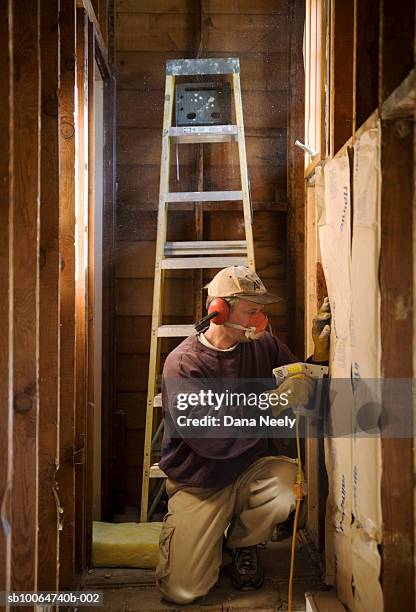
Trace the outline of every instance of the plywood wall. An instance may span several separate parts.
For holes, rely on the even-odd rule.
[[[202,2],[202,17],[198,13],[198,3],[189,0],[153,1],[116,0],[117,114],[118,151],[117,180],[116,292],[116,412],[125,425],[118,431],[125,443],[117,446],[125,449],[124,456],[116,459],[118,488],[115,494],[121,510],[122,504],[139,505],[143,435],[153,285],[165,61],[170,58],[195,57],[195,50],[201,40],[202,56],[239,57],[241,65],[241,78],[248,161],[254,211],[254,234],[257,271],[269,288],[286,299],[271,309],[274,331],[291,345],[287,307],[286,207],[287,195],[287,138],[289,71],[289,4],[287,0],[263,0],[259,2],[206,0]],[[226,144],[204,146],[204,190],[239,189],[239,173],[237,151]],[[192,271],[169,271],[165,304],[165,322],[189,323],[194,320]],[[243,217],[238,203],[215,205],[215,212],[204,211],[204,240],[244,239]],[[197,190],[196,150],[189,146],[180,148],[180,183],[176,184],[176,172],[172,169],[172,190]],[[169,240],[196,240],[194,214],[192,210],[171,213],[168,232]],[[209,280],[217,271],[204,271],[204,280]],[[163,347],[164,352],[173,348],[175,340]]]

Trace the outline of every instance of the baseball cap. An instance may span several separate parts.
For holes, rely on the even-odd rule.
[[[282,298],[267,291],[265,286],[257,274],[248,268],[243,266],[232,266],[223,269],[215,275],[211,282],[203,287],[208,289],[208,295],[214,297],[236,297],[261,304],[267,304],[279,302]]]

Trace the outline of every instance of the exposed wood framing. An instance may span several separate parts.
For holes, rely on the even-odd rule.
[[[308,485],[308,494],[306,498],[307,513],[306,526],[309,535],[317,550],[323,551],[325,542],[325,521],[326,499],[328,487],[325,465],[323,439],[318,434],[317,423],[313,421],[308,421],[308,433],[305,443],[305,474]],[[319,264],[320,258],[317,223],[316,218],[316,190],[315,177],[312,177],[306,188],[306,212],[305,251],[306,256],[305,277],[305,354],[309,356],[313,353],[313,343],[311,333],[312,321],[327,293],[325,280],[321,265]]]
[[[353,133],[353,91],[354,17],[354,0],[331,0],[331,51],[330,110],[331,121],[330,128],[330,154],[332,157]]]
[[[415,286],[411,284],[414,277],[413,240],[415,224],[415,183],[414,150],[415,143],[414,108],[411,101],[414,94],[415,44],[415,4],[410,0],[401,3],[399,12],[393,0],[383,0],[380,10],[379,65],[379,101],[382,116],[393,119],[382,121],[381,178],[381,248],[380,263],[382,358],[383,377],[412,380],[415,337],[413,311]],[[404,432],[398,432],[398,437],[382,437],[382,466],[383,557],[382,576],[384,609],[415,609],[415,558],[414,439],[404,437]],[[385,393],[383,400],[383,423],[393,423],[397,410],[397,398]],[[405,431],[414,433],[414,411]],[[405,409],[409,410],[413,400],[410,395]],[[408,589],[398,589],[399,584],[408,584]]]
[[[414,212],[413,215],[413,255],[412,259],[413,269],[413,276],[412,280],[413,292],[413,334],[416,335],[416,217]],[[416,592],[416,487],[414,487],[413,496],[414,513],[413,526],[414,557],[413,560],[414,566],[415,590]],[[416,208],[416,172],[414,168],[413,173],[413,212]],[[413,379],[416,379],[416,342],[413,340]],[[416,444],[413,445],[413,471],[414,477],[416,480]],[[413,160],[416,160],[416,130],[414,126],[413,133]],[[413,421],[413,438],[416,439],[416,419],[414,416]],[[416,120],[416,108],[413,115]],[[414,406],[413,404],[413,414],[415,414]]]
[[[114,77],[108,74],[103,76],[104,86],[103,114],[104,118],[104,140],[103,161],[104,167],[103,210],[103,258],[102,313],[102,352],[102,452],[101,468],[102,478],[102,510],[103,520],[110,520],[112,516],[111,481],[111,439],[112,417],[115,405],[115,387],[114,356],[115,352],[114,307],[115,226],[116,147],[115,115],[116,105],[116,86]]]
[[[88,432],[87,423],[87,409],[86,382],[85,378],[87,355],[86,321],[87,317],[86,307],[87,293],[87,252],[88,246],[86,232],[86,210],[88,206],[88,199],[86,191],[88,187],[88,158],[86,148],[88,144],[88,78],[88,24],[86,12],[82,9],[77,9],[76,20],[76,43],[77,125],[76,211],[76,264],[75,329],[76,339],[75,438],[74,458],[75,474],[75,569],[77,574],[81,573],[86,564],[86,540],[85,535],[87,526],[86,505],[86,483],[87,475],[86,470],[87,436]]]
[[[380,3],[379,54],[379,69],[381,77],[379,83],[379,106],[383,103],[386,99],[407,76],[415,65],[415,5],[414,0],[401,0],[399,10],[396,0],[384,0]]]
[[[306,200],[305,223],[307,231],[305,234],[305,255],[306,259],[305,264],[305,355],[311,355],[313,351],[313,343],[310,331],[312,321],[316,314],[318,309],[317,298],[317,287],[316,264],[318,260],[318,235],[316,219],[315,181],[312,179],[306,187]]]
[[[59,566],[59,532],[60,510],[56,478],[59,456],[58,446],[60,413],[59,390],[59,354],[60,332],[59,287],[60,265],[59,242],[59,168],[59,122],[57,93],[59,89],[59,33],[58,22],[59,0],[42,0],[40,4],[41,10],[41,29],[40,38],[41,60],[41,153],[40,198],[42,204],[40,210],[40,264],[39,277],[40,284],[39,307],[39,400],[41,408],[39,415],[39,525],[38,586],[40,590],[58,590]]]
[[[89,21],[93,24],[95,29],[94,34],[96,39],[96,43],[100,51],[102,57],[102,61],[108,65],[107,30],[108,22],[107,24],[108,15],[107,11],[103,10],[104,20],[101,19],[101,15],[99,15],[100,19],[97,18],[97,14],[91,1],[92,0],[76,0],[77,7],[83,7],[87,13]]]
[[[92,444],[88,444],[87,420],[92,421],[92,403],[86,419],[86,246],[85,220],[87,179],[92,184],[93,169],[86,175],[84,149],[88,116],[85,103],[87,93],[86,64],[86,13],[81,8],[75,23],[76,1],[48,0],[0,0],[0,77],[2,84],[0,103],[0,200],[0,365],[2,380],[0,387],[0,450],[2,458],[0,465],[0,591],[53,591],[74,588],[89,559],[92,521],[91,510],[92,496],[86,500],[85,453],[88,447],[89,471],[92,479]],[[105,178],[110,201],[114,200],[113,152],[114,85],[111,81],[111,93],[105,121],[110,126],[106,157],[109,169]],[[101,18],[106,16],[106,2],[100,2]],[[75,121],[75,90],[78,95],[77,125]],[[91,24],[90,39],[93,44],[96,38]],[[90,71],[93,79],[94,62],[90,62]],[[75,168],[76,144],[79,165]]]
[[[348,3],[332,0],[330,144],[330,154],[337,157],[345,153],[363,132],[375,125],[380,112],[382,118],[381,185],[381,246],[380,269],[382,353],[383,376],[387,379],[411,379],[414,348],[414,292],[410,279],[414,278],[414,252],[412,242],[414,235],[414,144],[415,82],[414,61],[415,39],[415,11],[413,2],[404,2],[396,19],[397,5],[390,0],[386,0],[379,5],[363,0]],[[415,548],[414,543],[414,459],[413,440],[398,430],[396,438],[383,435],[382,440],[382,511],[383,515],[382,574],[381,579],[385,610],[414,609]],[[394,424],[398,414],[397,398],[385,391],[383,399],[383,427]],[[407,431],[414,431],[414,423],[407,423]],[[399,584],[408,584],[408,589],[397,589]],[[410,408],[411,400],[409,396],[405,410]]]
[[[288,281],[290,300],[292,307],[290,313],[290,327],[292,335],[291,345],[297,355],[303,358],[305,353],[304,340],[304,246],[305,224],[305,218],[304,163],[303,153],[293,144],[299,135],[304,133],[304,76],[301,44],[303,31],[304,15],[304,2],[297,0],[290,5],[290,30],[291,34],[290,53],[290,93],[288,141]]]
[[[326,42],[326,4],[321,0],[309,0],[306,4],[305,31],[305,143],[318,152],[315,156],[305,154],[305,176],[309,176],[320,160],[325,158],[326,150],[325,111],[326,96],[325,92]]]
[[[39,219],[39,201],[40,136],[39,129],[40,97],[39,60],[39,3],[35,0],[26,0],[24,10],[14,10],[12,17],[13,55],[13,98],[14,112],[12,129],[13,163],[13,212],[11,220],[12,260],[13,287],[12,292],[14,325],[13,330],[13,469],[11,585],[13,590],[37,590],[38,504],[38,422],[39,394],[38,381],[39,369],[38,321],[39,277],[38,273],[39,253],[37,230]]]
[[[11,168],[13,167],[12,145],[8,126],[13,122],[12,105],[12,55],[13,45],[11,40],[10,23],[6,15],[12,8],[11,2],[3,0],[0,3],[0,80],[3,89],[0,98],[0,140],[2,144],[0,151],[0,200],[3,204],[0,208],[0,296],[0,367],[3,383],[0,388],[0,454],[2,458],[0,465],[0,501],[1,511],[0,534],[0,590],[9,592],[11,584],[11,508],[13,456],[12,419],[12,395],[9,375],[12,371],[12,346],[10,341],[13,333],[13,317],[10,305],[13,277],[12,272],[10,224],[13,215],[12,180]]]
[[[355,129],[357,129],[378,106],[378,53],[379,31],[379,5],[371,0],[355,0],[354,5],[354,75],[354,113]]]
[[[87,552],[89,560],[91,555],[92,535],[92,522],[94,459],[94,349],[94,224],[95,192],[94,173],[95,167],[94,144],[94,68],[95,48],[94,24],[89,21],[88,28],[88,127],[88,246],[88,268],[87,307],[88,316],[87,321],[88,328],[87,333],[87,426],[88,433],[87,450],[87,463],[88,469],[86,497],[87,501]]]
[[[60,453],[57,477],[59,484],[59,498],[63,510],[60,543],[60,590],[71,588],[74,581],[75,569],[74,547],[75,543],[75,479],[74,456],[75,430],[75,247],[75,121],[74,115],[75,63],[75,2],[64,2],[60,9],[60,39],[61,65],[59,100],[59,108],[60,188],[59,192],[61,205],[60,232],[61,271],[60,294],[60,321],[61,325],[60,344]]]
[[[414,335],[412,310],[413,296],[411,281],[413,274],[413,240],[414,209],[413,192],[413,121],[383,121],[382,129],[381,237],[380,273],[381,295],[382,373],[386,379],[412,379],[412,367]],[[413,463],[412,414],[406,427],[407,437],[401,420],[397,431],[382,437],[382,466],[383,560],[382,579],[385,610],[413,610],[415,606],[414,575],[414,550]],[[391,433],[398,416],[411,410],[411,393],[402,408],[398,410],[397,395],[394,390],[383,395],[383,424],[390,425]],[[409,588],[397,588],[406,583]]]

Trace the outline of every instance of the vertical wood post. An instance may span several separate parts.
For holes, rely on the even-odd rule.
[[[291,4],[289,17],[290,37],[289,93],[290,97],[289,110],[288,139],[288,213],[287,217],[288,229],[288,301],[290,305],[289,316],[289,324],[291,343],[291,348],[302,358],[304,354],[304,274],[305,264],[304,260],[305,212],[304,167],[304,155],[294,144],[295,140],[302,137],[304,133],[304,109],[305,91],[302,52],[302,38],[304,19],[304,2],[297,0]]]
[[[13,463],[12,532],[12,551],[11,586],[13,590],[37,590],[38,502],[38,395],[39,359],[38,328],[39,320],[39,246],[38,242],[40,145],[39,120],[40,109],[39,38],[39,0],[25,0],[18,5],[13,3],[12,27],[13,43],[13,111],[12,136],[13,158],[13,212],[11,222],[13,288],[12,292],[13,330]]]
[[[12,43],[9,18],[12,6],[9,0],[0,0],[0,81],[2,85],[2,94],[0,98],[0,140],[2,144],[0,149],[0,226],[0,369],[2,380],[0,387],[0,457],[0,506],[2,510],[0,528],[0,590],[10,590],[11,550],[11,533],[10,529],[11,513],[11,487],[13,463],[12,412],[10,381],[9,375],[11,371],[12,349],[10,342],[10,334],[13,330],[13,321],[9,310],[13,278],[11,264],[10,219],[13,203],[11,190],[12,181],[11,167],[8,163],[13,161],[9,125],[12,118],[12,81],[11,77],[12,57],[10,53]]]
[[[41,16],[40,46],[41,58],[41,125],[40,192],[40,244],[39,279],[40,285],[39,308],[39,530],[38,585],[39,590],[57,590],[59,571],[59,499],[56,484],[56,472],[58,463],[59,425],[59,340],[60,336],[59,313],[59,285],[60,265],[59,242],[59,125],[57,93],[59,89],[59,29],[58,24],[59,0],[40,0]]]
[[[94,466],[94,456],[93,449],[94,439],[93,435],[94,429],[94,214],[95,200],[94,177],[95,162],[94,155],[94,75],[95,51],[94,24],[88,23],[88,69],[87,73],[88,85],[88,221],[88,263],[87,310],[88,314],[87,321],[87,427],[88,434],[87,447],[87,458],[88,472],[86,496],[87,512],[89,516],[87,533],[91,543],[87,544],[88,555],[90,555],[92,545],[92,520],[93,486],[92,482]]]
[[[77,574],[81,573],[86,564],[86,543],[85,539],[86,523],[86,456],[87,414],[86,346],[87,269],[86,265],[87,259],[86,212],[88,204],[87,190],[88,186],[86,173],[88,137],[88,114],[86,109],[88,90],[87,65],[88,57],[87,18],[85,9],[77,9],[76,22],[76,70],[77,92],[76,142],[77,154],[76,185],[76,217],[77,221],[76,232],[76,284],[75,327],[76,342],[75,439],[75,567]]]
[[[115,79],[109,74],[104,78],[103,107],[104,126],[103,173],[103,227],[102,284],[102,390],[101,424],[102,440],[101,472],[102,476],[101,487],[102,494],[101,509],[103,520],[113,520],[113,507],[111,473],[112,456],[111,452],[112,444],[111,438],[112,424],[115,402],[115,387],[114,358],[115,354],[114,307],[114,280],[115,276],[114,269],[115,264],[114,253],[115,246],[116,166],[116,88]],[[109,32],[109,61],[111,70],[114,62],[112,40],[113,36],[111,26]],[[113,8],[112,1],[109,5],[109,19],[111,22]]]
[[[413,347],[414,337],[412,303],[414,287],[412,289],[413,267],[412,227],[414,222],[413,183],[413,121],[383,121],[382,126],[382,146],[381,157],[382,173],[381,196],[381,242],[380,265],[382,366],[383,377],[387,379],[412,379]],[[404,431],[402,437],[382,437],[382,491],[383,547],[382,581],[385,610],[411,610],[415,609],[414,577],[414,504],[413,449],[412,428],[406,438]],[[391,393],[386,392],[383,397],[383,423],[395,423],[400,414],[397,398]],[[407,404],[406,409],[411,411],[411,406]],[[398,587],[407,584],[407,589]]]
[[[57,476],[59,484],[59,498],[63,510],[60,543],[60,576],[59,585],[61,590],[70,588],[73,584],[75,571],[74,553],[75,543],[75,480],[74,457],[75,413],[75,225],[75,132],[74,109],[75,71],[75,2],[67,1],[61,3],[60,18],[60,85],[59,100],[60,198],[60,245],[61,259],[60,314],[61,332],[60,343],[60,461]]]

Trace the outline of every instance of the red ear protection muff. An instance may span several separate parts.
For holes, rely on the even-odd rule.
[[[228,320],[230,311],[230,307],[226,300],[222,298],[214,298],[211,302],[208,309],[208,316],[212,313],[217,312],[218,314],[214,317],[210,319],[214,324],[220,325],[224,323]]]
[[[214,298],[210,304],[208,308],[208,314],[195,324],[194,326],[197,332],[205,331],[209,326],[210,321],[218,325],[225,323],[228,319],[230,310],[230,306],[224,298]]]

